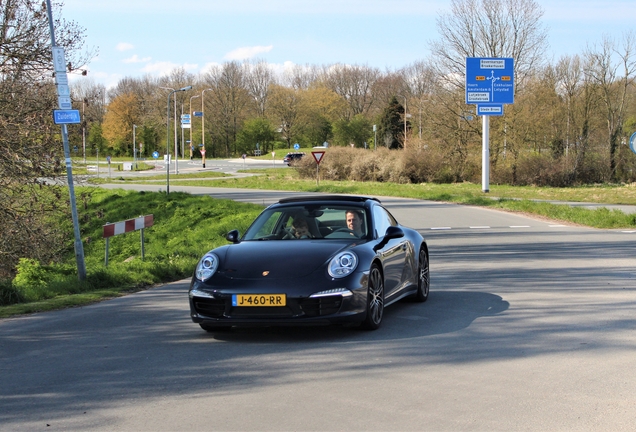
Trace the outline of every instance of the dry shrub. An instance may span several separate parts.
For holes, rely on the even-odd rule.
[[[564,168],[564,164],[560,159],[556,160],[549,154],[538,153],[534,153],[529,155],[525,155],[519,158],[517,165],[517,175],[516,184],[521,185],[550,186],[562,187],[568,185],[568,174]]]
[[[360,151],[358,157],[353,160],[350,175],[352,180],[361,181],[367,181],[380,182],[385,181],[382,176],[382,161],[388,159],[390,151],[384,147],[375,151]]]

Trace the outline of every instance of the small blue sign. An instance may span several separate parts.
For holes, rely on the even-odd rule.
[[[53,113],[54,124],[77,124],[81,123],[81,120],[79,110],[54,110]]]
[[[154,159],[158,159],[159,157],[159,153],[158,151],[154,151],[152,154],[152,155]]]
[[[203,112],[199,111],[194,111],[193,114],[194,117],[203,117]]]
[[[635,144],[636,146],[636,132],[632,134],[629,141],[629,146],[632,151],[632,152],[636,153]]]
[[[300,148],[300,145],[297,143],[294,144],[294,149],[297,150],[301,149]]]
[[[504,104],[478,104],[477,107],[477,115],[482,116],[488,115],[491,116],[502,116],[504,112]]]
[[[466,60],[466,104],[510,104],[514,103],[514,60],[511,58],[474,58],[468,57]]]

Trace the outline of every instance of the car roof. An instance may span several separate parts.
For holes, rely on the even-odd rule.
[[[335,201],[346,203],[346,202],[357,203],[363,203],[367,201],[374,201],[380,204],[380,200],[374,197],[359,196],[337,195],[312,195],[308,196],[299,196],[284,198],[277,202],[281,204],[301,202]]]

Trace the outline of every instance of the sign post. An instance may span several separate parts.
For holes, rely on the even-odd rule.
[[[58,107],[65,112],[61,114],[54,114],[54,116],[68,117],[73,122],[79,119],[79,112],[73,113],[68,83],[68,79],[66,73],[66,67],[67,63],[65,57],[64,48],[56,45],[54,24],[50,0],[46,0],[47,15],[49,26],[51,42],[53,63],[54,68],[58,99]],[[74,247],[78,272],[78,277],[81,282],[86,279],[86,269],[83,245],[81,238],[74,186],[69,146],[68,135],[67,122],[61,122],[62,138],[66,167],[74,234]]]
[[[482,192],[489,192],[489,119],[491,115],[503,116],[503,105],[514,103],[514,60],[510,58],[474,58],[468,57],[466,61],[466,104],[477,104],[477,114],[482,116]]]
[[[312,155],[315,160],[317,165],[316,172],[316,184],[318,187],[319,181],[319,166],[322,159],[325,153],[324,151],[312,151]]]

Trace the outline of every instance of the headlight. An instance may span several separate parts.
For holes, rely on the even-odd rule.
[[[218,268],[219,263],[219,259],[216,254],[209,252],[198,262],[195,273],[197,279],[201,281],[205,281],[211,277],[215,273]]]
[[[358,263],[358,259],[356,255],[352,252],[346,251],[348,252],[342,252],[338,254],[331,260],[329,264],[328,271],[329,275],[335,278],[341,278],[346,276],[352,273],[356,268]]]

